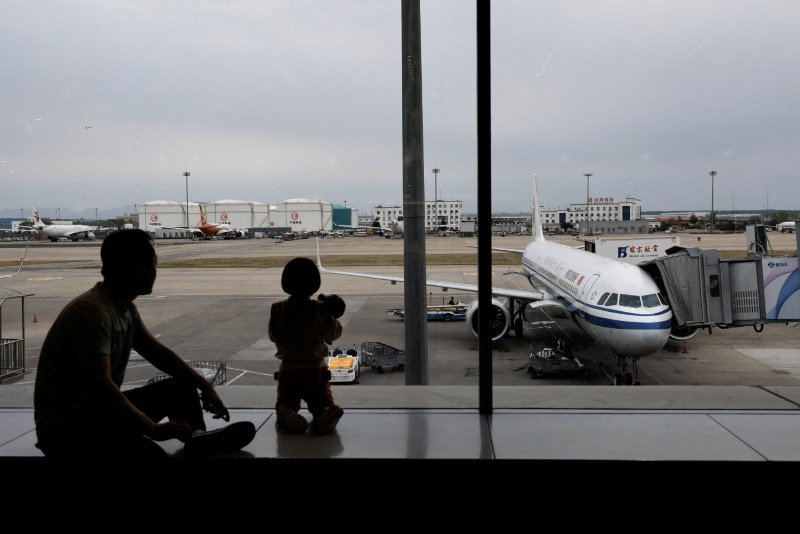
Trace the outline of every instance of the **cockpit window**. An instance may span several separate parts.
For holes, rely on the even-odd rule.
[[[642,306],[641,298],[637,295],[632,295],[620,294],[620,300],[619,305],[627,307],[638,308]]]
[[[658,296],[661,301],[663,305],[668,305],[668,303],[666,299],[663,295],[659,293]]]
[[[642,296],[642,300],[644,307],[657,307],[661,305],[658,294],[651,294]]]
[[[598,302],[598,305],[601,306],[605,303],[604,302],[609,295],[608,291],[607,293],[606,291],[600,298]]]
[[[605,306],[613,306],[617,305],[618,299],[618,295],[614,293],[612,293],[608,298],[605,303]]]

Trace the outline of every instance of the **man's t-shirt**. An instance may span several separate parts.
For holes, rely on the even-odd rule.
[[[84,381],[80,375],[80,360],[110,356],[111,377],[118,387],[122,385],[132,345],[137,334],[146,330],[133,302],[122,308],[116,307],[100,281],[92,288],[74,299],[65,306],[49,330],[42,347],[38,364],[34,395],[34,417],[39,435],[52,431],[57,431],[59,424],[66,421],[70,415],[79,411],[84,414],[93,412],[102,413],[103,406],[93,406],[88,402]]]

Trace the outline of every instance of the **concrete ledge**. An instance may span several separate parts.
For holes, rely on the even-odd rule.
[[[493,388],[493,409],[527,409],[680,410],[800,410],[800,386],[628,386],[624,387],[602,386],[539,386],[533,387],[499,386]],[[472,386],[383,386],[335,385],[333,389],[336,402],[345,408],[374,409],[479,409],[479,388]],[[219,395],[230,409],[270,409],[274,407],[276,396],[276,386],[223,386],[218,387]],[[0,408],[33,408],[33,385],[0,385]]]

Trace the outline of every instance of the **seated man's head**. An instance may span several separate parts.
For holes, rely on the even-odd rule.
[[[156,267],[157,257],[153,240],[149,234],[139,229],[130,229],[112,232],[104,239],[101,247],[102,273],[105,281],[110,284],[128,288],[137,295],[151,294],[156,277]]]
[[[298,257],[291,260],[285,266],[282,274],[281,283],[282,289],[291,296],[300,297],[309,297],[317,291],[321,285],[321,279],[319,271],[317,267],[313,261],[307,258]]]

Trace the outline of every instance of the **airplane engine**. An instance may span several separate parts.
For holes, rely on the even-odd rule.
[[[491,312],[493,317],[492,330],[492,341],[496,341],[504,336],[508,330],[511,321],[508,309],[499,301],[492,299]],[[466,318],[469,328],[473,335],[478,336],[479,326],[478,301],[474,300],[467,311]]]
[[[684,326],[680,327],[674,324],[673,321],[673,326],[670,332],[670,338],[674,340],[683,341],[690,339],[695,336],[699,332],[700,328],[695,326]]]
[[[86,239],[89,240],[95,240],[96,238],[95,234],[92,232],[88,232],[86,235]]]

